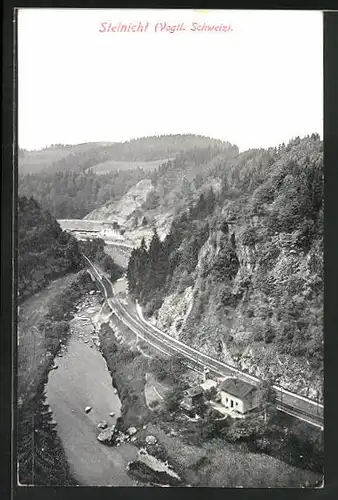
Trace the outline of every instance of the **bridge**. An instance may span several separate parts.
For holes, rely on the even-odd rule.
[[[118,247],[125,251],[130,253],[134,247],[132,243],[126,240],[124,236],[119,232],[122,228],[118,229],[117,222],[109,220],[97,220],[75,219],[58,219],[58,222],[62,230],[72,233],[78,240],[85,240],[88,238],[99,238],[104,239],[107,245]]]

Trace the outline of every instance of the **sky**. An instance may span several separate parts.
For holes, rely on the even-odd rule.
[[[224,11],[125,9],[18,9],[18,140],[20,148],[37,149],[53,144],[72,144],[100,141],[116,142],[149,135],[194,133],[224,140],[237,145],[241,151],[251,148],[275,146],[292,138],[318,132],[322,137],[323,123],[323,42],[322,13],[314,11]],[[147,30],[135,32],[106,31],[109,25],[118,27],[119,23],[146,26]],[[229,31],[208,31],[190,30],[204,24],[232,27]],[[186,31],[171,31],[166,28],[182,24]]]

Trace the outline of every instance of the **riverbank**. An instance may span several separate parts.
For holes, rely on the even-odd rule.
[[[70,337],[57,362],[58,368],[50,373],[47,388],[48,401],[56,421],[58,434],[62,441],[68,463],[75,478],[82,486],[134,486],[135,482],[129,477],[126,469],[128,462],[137,459],[137,451],[128,443],[117,448],[104,445],[97,440],[102,430],[101,426],[107,426],[107,430],[115,424],[120,414],[121,403],[118,396],[112,386],[112,380],[105,361],[99,349],[100,343],[95,331],[95,320],[101,316],[101,306],[98,295],[88,295],[79,305],[70,324]]]
[[[30,298],[20,305],[18,316],[18,355],[17,359],[18,375],[18,413],[17,456],[19,468],[19,482],[23,485],[74,485],[78,484],[72,475],[69,468],[61,440],[56,431],[56,424],[46,399],[45,388],[49,373],[54,367],[55,358],[65,344],[69,335],[69,322],[78,304],[84,295],[95,288],[88,274],[84,270],[78,273],[67,275],[54,281],[44,290]]]
[[[279,459],[263,453],[255,453],[249,450],[246,442],[231,443],[223,437],[213,433],[213,427],[208,428],[203,422],[199,424],[189,421],[179,412],[170,412],[160,407],[149,408],[145,395],[147,375],[151,369],[150,362],[153,353],[144,352],[134,335],[112,315],[109,322],[102,325],[99,333],[102,354],[105,358],[121,400],[121,417],[118,423],[123,432],[133,425],[137,430],[134,443],[139,447],[144,447],[147,435],[155,436],[157,446],[147,451],[151,454],[158,455],[163,461],[167,461],[185,486],[232,487],[313,487],[320,481],[321,475],[311,471],[292,466]],[[147,471],[142,469],[141,474],[146,482]]]
[[[123,344],[118,341],[109,325],[106,323],[101,326],[99,334],[102,354],[106,360],[109,371],[112,377],[114,387],[117,389],[122,405],[119,426],[122,431],[126,431],[130,426],[143,426],[149,419],[152,415],[147,407],[144,391],[146,380],[145,376],[147,364],[147,360],[136,347],[136,344],[128,343]]]

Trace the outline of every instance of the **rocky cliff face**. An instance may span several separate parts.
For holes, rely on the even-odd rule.
[[[129,220],[132,214],[136,212],[140,208],[147,198],[148,194],[154,189],[150,179],[144,179],[131,188],[121,200],[117,202],[109,203],[102,207],[93,211],[84,218],[87,220],[112,220],[117,222],[118,224],[123,225]]]
[[[264,158],[263,152],[247,153],[230,165],[223,176],[223,190],[212,206],[202,204],[204,226],[209,228],[207,238],[198,238],[202,222],[196,223],[196,206],[188,212],[185,223],[178,221],[167,247],[181,234],[179,246],[172,251],[169,258],[171,273],[167,278],[163,302],[153,315],[152,320],[169,333],[208,354],[223,360],[259,377],[272,376],[276,383],[314,399],[322,399],[323,375],[323,279],[322,204],[322,147],[317,137],[294,141]],[[196,265],[192,256],[197,244],[198,257]]]
[[[100,208],[95,210],[86,216],[84,220],[97,221],[110,221],[118,224],[119,230],[112,231],[111,227],[105,228],[100,232],[100,236],[109,241],[114,239],[131,246],[138,246],[143,238],[149,243],[155,228],[156,228],[161,239],[164,239],[169,230],[173,218],[172,211],[162,213],[150,214],[144,205],[150,194],[154,192],[154,187],[150,179],[145,179],[133,186],[120,201],[107,204]]]
[[[188,343],[206,353],[246,371],[255,376],[264,378],[269,374],[285,388],[315,399],[322,396],[322,378],[321,369],[313,368],[306,356],[295,356],[289,343],[278,345],[267,337],[267,333],[278,332],[284,325],[280,316],[281,302],[286,295],[297,303],[308,295],[310,282],[313,277],[311,269],[311,260],[316,253],[315,247],[305,259],[289,246],[290,242],[277,235],[272,238],[273,245],[280,248],[280,252],[266,278],[274,289],[274,293],[267,295],[261,291],[259,284],[262,280],[262,270],[257,257],[266,250],[266,244],[257,244],[253,249],[242,243],[243,227],[238,226],[227,237],[219,231],[211,234],[199,253],[194,285],[166,297],[161,307],[152,319],[159,327],[176,338]],[[236,243],[236,253],[239,264],[236,276],[228,287],[215,288],[214,283],[205,276],[207,269],[211,267],[222,247],[222,242],[229,242],[234,235]],[[314,313],[321,317],[321,307],[311,304],[315,309]]]

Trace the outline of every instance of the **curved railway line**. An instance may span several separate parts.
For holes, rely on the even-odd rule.
[[[93,276],[104,295],[107,303],[116,316],[138,337],[142,339],[159,351],[168,356],[176,354],[180,354],[184,360],[186,365],[192,369],[201,373],[207,367],[211,375],[218,378],[234,375],[241,379],[254,385],[258,385],[261,380],[232,366],[211,357],[172,337],[145,320],[142,313],[141,308],[137,307],[134,312],[129,311],[118,299],[115,295],[113,285],[109,279],[97,269],[97,268],[88,258],[84,256],[88,263],[92,272]],[[324,409],[322,404],[318,402],[292,392],[288,391],[277,385],[273,385],[277,410],[304,421],[323,430],[324,424]]]

